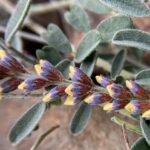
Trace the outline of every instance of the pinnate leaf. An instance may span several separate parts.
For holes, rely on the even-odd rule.
[[[143,17],[150,16],[150,11],[146,5],[140,0],[99,0],[100,2],[113,9],[117,11],[122,14],[131,16],[132,17]]]

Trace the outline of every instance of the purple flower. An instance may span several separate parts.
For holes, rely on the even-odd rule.
[[[48,94],[47,94],[43,97],[43,101],[46,102],[52,101],[60,97],[61,96],[65,95],[65,92],[66,86],[62,85],[63,86],[57,86],[49,91]]]
[[[35,65],[35,69],[38,75],[43,78],[49,81],[62,81],[64,78],[61,72],[57,69],[51,64],[46,60],[40,60],[40,64]]]
[[[148,99],[149,97],[149,93],[144,89],[136,83],[135,82],[131,80],[127,80],[126,83],[126,85],[128,88],[136,98],[144,99]]]
[[[101,93],[95,92],[97,93],[94,93],[83,100],[90,105],[99,105],[103,103],[111,101],[111,97],[107,94],[105,93]]]
[[[47,81],[41,78],[29,78],[31,79],[27,79],[18,86],[18,89],[23,90],[27,92],[29,92],[35,90],[40,89],[46,86],[47,85]]]

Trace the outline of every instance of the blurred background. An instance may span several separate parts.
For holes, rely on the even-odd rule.
[[[22,143],[15,147],[14,148],[8,140],[8,134],[12,126],[22,113],[28,109],[35,102],[41,100],[38,98],[24,98],[16,99],[10,97],[0,101],[0,121],[1,119],[0,128],[0,150],[26,150],[30,149],[36,138],[44,131],[53,126],[59,124],[61,128],[59,128],[47,137],[45,141],[42,142],[38,149],[41,150],[99,150],[125,150],[125,145],[123,137],[121,128],[109,120],[113,114],[106,114],[102,109],[98,107],[94,107],[94,111],[91,119],[87,127],[83,133],[77,136],[74,136],[69,133],[69,128],[71,117],[76,108],[74,107],[58,106],[53,106],[50,111],[45,114],[40,123],[40,127],[38,131],[32,133],[32,135],[27,138]],[[22,53],[26,53],[30,56],[34,58],[37,49],[41,49],[44,45],[44,42],[36,40],[37,33],[32,30],[31,26],[39,25],[41,28],[39,29],[46,29],[49,23],[53,23],[58,25],[67,36],[74,47],[78,46],[78,43],[83,35],[83,33],[74,30],[71,26],[67,24],[64,18],[64,12],[69,9],[69,5],[56,9],[49,11],[37,13],[33,13],[30,19],[30,27],[25,25],[22,29],[22,33],[18,34],[17,47],[19,45],[19,49]],[[3,34],[5,30],[6,25],[12,11],[16,4],[17,0],[0,0],[0,37],[3,38]],[[148,17],[144,19],[134,19],[135,26],[143,30],[150,32],[150,22]],[[88,15],[90,16],[91,24],[94,29],[100,21],[109,16],[109,14],[105,15],[96,14],[88,11]],[[53,3],[56,2],[65,2],[65,0],[32,0],[32,5]],[[127,132],[128,134],[130,144],[138,138],[138,134]],[[142,60],[146,65],[150,65],[149,53],[144,53]],[[31,39],[27,38],[26,32],[31,35],[35,35],[35,39]],[[66,0],[67,4],[68,0]]]

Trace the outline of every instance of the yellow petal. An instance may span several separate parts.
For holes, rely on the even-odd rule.
[[[36,71],[39,76],[41,75],[42,69],[40,64],[36,64],[34,67]]]
[[[75,87],[73,86],[75,85],[71,84],[65,89],[65,93],[66,93],[71,96],[73,96],[73,92],[70,90],[73,90],[71,89]]]
[[[144,118],[150,118],[150,108],[149,110],[143,113],[142,116]]]
[[[75,105],[74,102],[74,98],[72,96],[68,96],[65,101],[64,104],[65,105],[71,106]]]
[[[19,90],[24,90],[27,85],[25,82],[22,82],[18,87]]]
[[[91,96],[88,96],[88,97],[84,99],[84,102],[88,103],[88,104],[92,102],[93,98],[92,94]]]
[[[2,59],[6,57],[7,55],[5,51],[4,50],[0,50],[0,58]]]
[[[113,109],[112,105],[113,107],[112,103],[108,103],[104,105],[103,110],[105,111],[109,111],[113,110]]]
[[[132,104],[130,103],[126,105],[125,108],[127,111],[132,112],[133,112],[133,111],[135,108],[136,107]]]
[[[128,88],[129,89],[133,88],[132,87],[132,85],[130,81],[128,80],[126,80],[126,85]]]
[[[49,92],[48,94],[46,94],[43,98],[43,102],[49,102],[51,100],[51,96]]]
[[[113,90],[112,89],[114,85],[115,84],[111,84],[106,87],[110,96],[113,97],[114,93],[115,94]]]

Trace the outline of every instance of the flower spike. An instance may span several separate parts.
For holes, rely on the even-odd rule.
[[[40,60],[40,64],[35,65],[35,69],[38,75],[43,78],[49,81],[62,81],[64,78],[61,72],[54,67],[51,63],[46,60]]]
[[[149,93],[144,89],[136,83],[135,82],[131,80],[127,80],[126,83],[126,85],[128,88],[136,98],[144,99],[148,99],[149,97]]]
[[[47,81],[41,78],[32,78],[34,79],[31,78],[29,79],[27,79],[18,86],[19,91],[20,90],[23,90],[27,92],[28,92],[42,88],[46,86],[47,85]]]
[[[102,93],[93,93],[93,94],[84,99],[84,102],[88,103],[90,105],[99,105],[103,103],[108,102],[112,99],[111,98],[108,94]]]
[[[52,89],[47,93],[49,94],[47,94],[43,97],[43,101],[46,102],[48,102],[52,100],[53,101],[60,97],[61,96],[65,95],[65,92],[66,86],[56,86],[56,87]]]

